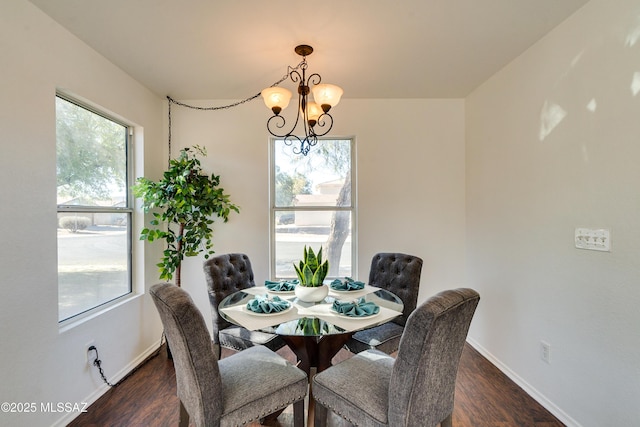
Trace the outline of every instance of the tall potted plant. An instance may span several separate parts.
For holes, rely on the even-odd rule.
[[[232,203],[220,186],[220,175],[208,175],[203,172],[198,155],[206,156],[206,149],[197,146],[181,149],[179,157],[170,161],[169,167],[160,181],[155,182],[143,177],[139,178],[133,188],[134,195],[142,200],[142,205],[145,212],[153,211],[153,219],[150,223],[153,227],[143,229],[139,238],[150,242],[163,239],[167,243],[161,261],[158,265],[161,279],[171,280],[175,274],[175,284],[180,287],[181,263],[185,256],[196,256],[203,252],[206,259],[214,253],[212,240],[213,234],[212,225],[214,221],[212,217],[216,216],[227,222],[231,211],[239,212],[239,207]]]

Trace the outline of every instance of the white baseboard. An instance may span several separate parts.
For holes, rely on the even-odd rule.
[[[469,338],[466,340],[471,346],[494,365],[509,378],[540,404],[568,427],[582,427],[577,421],[572,418],[537,390],[520,377],[514,372],[473,339]]]
[[[115,374],[112,380],[113,385],[118,382],[141,364],[159,348],[163,341],[162,338],[154,343],[129,364],[125,366],[122,370]],[[111,388],[103,383],[100,387],[95,390],[88,396],[81,401],[87,403],[87,407],[94,403]],[[74,412],[70,412],[65,415],[54,423],[53,422],[52,427],[65,427],[73,420],[78,417],[82,413]]]

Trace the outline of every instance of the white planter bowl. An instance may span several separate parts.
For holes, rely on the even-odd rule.
[[[299,285],[295,286],[295,294],[298,299],[304,302],[308,302],[313,303],[322,301],[327,296],[329,291],[329,287],[324,284],[318,287],[307,287]]]

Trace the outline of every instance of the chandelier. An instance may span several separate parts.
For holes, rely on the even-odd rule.
[[[317,144],[318,137],[325,135],[330,131],[333,125],[333,118],[329,113],[330,109],[338,104],[343,93],[340,87],[330,84],[321,84],[321,76],[316,73],[306,76],[307,65],[306,57],[313,52],[313,47],[306,45],[300,45],[295,48],[295,52],[303,58],[301,63],[293,69],[289,66],[288,77],[297,84],[298,98],[297,114],[293,125],[289,131],[285,131],[286,121],[280,114],[288,105],[293,94],[288,90],[275,85],[260,91],[266,105],[275,114],[267,120],[267,128],[270,134],[276,137],[283,138],[286,145],[293,146],[293,153],[307,155],[311,148]],[[294,134],[299,122],[301,122],[304,136]],[[314,102],[309,100],[310,91],[313,95]]]

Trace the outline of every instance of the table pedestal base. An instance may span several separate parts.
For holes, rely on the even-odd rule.
[[[316,368],[316,372],[320,372],[331,366],[331,360],[351,337],[354,332],[346,332],[346,333],[334,335],[325,335],[317,337],[311,336],[292,336],[282,335],[283,339],[295,354],[299,362],[299,367],[307,373],[310,383],[311,381],[310,372],[312,368]]]

